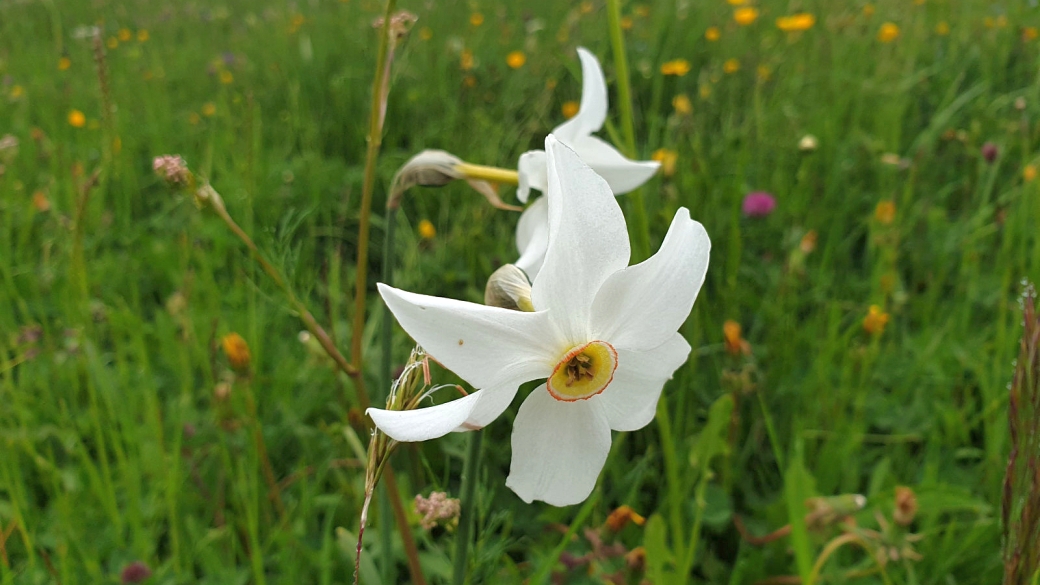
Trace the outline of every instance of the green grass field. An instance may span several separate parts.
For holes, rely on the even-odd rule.
[[[565,509],[523,502],[507,487],[511,425],[519,400],[484,432],[469,583],[817,583],[992,584],[1002,577],[1001,492],[1010,448],[1006,395],[1020,336],[1023,279],[1040,280],[1040,58],[1040,11],[1023,1],[881,0],[875,3],[759,0],[755,21],[740,25],[725,0],[622,5],[640,160],[663,148],[675,154],[674,172],[660,173],[641,190],[655,251],[676,209],[685,205],[713,238],[712,266],[683,333],[695,349],[666,389],[652,425],[618,437],[592,498]],[[137,560],[151,568],[147,583],[291,584],[351,583],[368,433],[355,385],[315,343],[301,343],[299,315],[226,226],[152,174],[152,157],[175,152],[222,194],[228,210],[345,353],[351,345],[360,201],[381,4],[368,0],[178,2],[7,0],[0,2],[0,132],[18,142],[0,154],[0,583],[120,583],[123,568]],[[520,153],[541,145],[582,91],[576,46],[588,47],[604,64],[612,101],[604,138],[621,145],[616,73],[603,0],[579,3],[401,2],[419,18],[397,51],[376,178],[368,290],[381,278],[385,196],[395,169],[422,148],[443,148],[473,163],[513,168]],[[412,189],[395,217],[394,284],[406,290],[480,302],[490,272],[517,257],[513,239],[518,213],[494,209],[463,183]],[[456,548],[453,528],[422,529],[411,500],[438,490],[457,498],[469,433],[399,448],[392,463],[427,583],[450,583]],[[362,584],[410,582],[405,547],[396,526],[374,505],[361,568]],[[378,399],[382,303],[373,291],[361,340],[368,392]],[[251,349],[250,373],[234,372],[220,340],[235,331]],[[743,217],[741,199],[752,190],[775,194],[778,207],[769,217]],[[776,18],[810,12],[816,23],[804,32],[781,32]],[[604,523],[623,504],[647,518],[614,531]],[[103,90],[95,63],[89,27],[99,26],[107,73]],[[412,343],[395,324],[393,361],[403,365]],[[893,521],[910,507],[900,485],[913,489],[918,509],[906,526]],[[683,75],[663,75],[660,67],[681,58],[689,68]],[[762,544],[755,539],[790,524],[790,534]],[[742,326],[741,340],[723,337],[726,320]],[[896,38],[878,38],[885,22],[898,26]],[[807,133],[819,140],[815,151],[798,147]],[[434,368],[436,382],[455,382],[453,374]],[[516,204],[511,185],[502,185],[501,198]],[[858,512],[850,493],[867,497]],[[637,198],[621,197],[629,215]],[[419,235],[422,219],[437,231]]]

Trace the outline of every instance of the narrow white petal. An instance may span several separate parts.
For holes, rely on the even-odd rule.
[[[517,197],[521,202],[526,203],[529,197],[530,189],[535,189],[544,193],[546,189],[547,175],[547,164],[545,151],[539,150],[531,150],[520,155],[518,162],[518,182]]]
[[[472,411],[461,425],[454,429],[455,432],[461,432],[481,429],[500,416],[508,407],[517,393],[518,387],[511,385],[499,388],[490,388],[476,392],[482,396],[477,402]]]
[[[520,257],[514,264],[523,270],[532,282],[535,278],[543,263],[548,243],[548,212],[547,199],[543,196],[534,201],[521,215],[517,227],[516,242]]]
[[[562,341],[571,345],[589,341],[589,320],[592,303],[601,285],[612,274],[626,267],[630,256],[630,248],[624,217],[606,182],[587,166],[574,152],[550,135],[546,140],[549,178],[548,193],[549,241],[544,263],[532,286],[532,299],[536,310],[549,309],[552,313],[552,320]]]
[[[546,338],[551,331],[546,312],[523,312],[407,292],[379,283],[378,288],[384,300],[406,332],[428,352],[430,356],[477,388],[488,388],[512,383],[518,385],[523,382],[548,375],[559,356],[555,349],[547,347]]]
[[[648,351],[618,350],[618,366],[611,383],[602,393],[592,399],[600,402],[611,429],[619,431],[632,431],[644,427],[653,419],[663,386],[672,376],[675,370],[685,362],[691,349],[687,341],[677,332],[672,337],[659,347]]]
[[[660,163],[653,161],[633,161],[625,157],[611,145],[595,136],[581,136],[571,146],[577,152],[584,162],[605,179],[615,195],[626,193],[635,189],[650,179],[658,170]]]
[[[661,345],[675,333],[688,316],[703,282],[708,265],[710,252],[710,240],[701,224],[691,220],[687,208],[679,208],[658,252],[644,262],[627,268],[611,276],[599,290],[592,308],[591,327],[592,338],[608,341],[617,349],[634,349],[643,350]]]
[[[600,130],[606,118],[608,107],[608,99],[607,88],[603,72],[598,61],[594,55],[583,47],[579,47],[578,52],[582,68],[582,93],[579,111],[573,118],[555,128],[552,133],[561,141],[568,144],[582,136],[586,136]]]
[[[593,489],[610,449],[611,437],[607,419],[594,400],[564,402],[553,399],[544,385],[535,389],[522,404],[515,419],[512,437],[512,462],[506,485],[527,503],[540,500],[555,506],[564,506],[579,503],[587,498]]]
[[[378,428],[395,440],[405,442],[423,441],[441,437],[463,424],[480,401],[485,391],[477,391],[462,398],[434,406],[406,411],[393,411],[374,408],[369,408],[366,412],[373,420]]]

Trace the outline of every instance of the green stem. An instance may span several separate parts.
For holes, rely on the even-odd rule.
[[[686,541],[684,533],[683,506],[686,501],[684,490],[682,490],[679,465],[672,433],[670,415],[666,401],[662,399],[658,404],[656,419],[658,423],[661,446],[664,463],[669,506],[669,520],[671,524],[673,542],[677,551]]]
[[[621,129],[624,141],[622,148],[625,155],[631,158],[636,158],[635,137],[632,100],[626,51],[621,23],[621,0],[607,0],[607,8],[608,24],[617,80],[619,109],[621,114]],[[649,257],[649,229],[642,189],[638,189],[627,195],[628,203],[630,236],[633,240],[632,261],[637,262]]]
[[[354,367],[360,370],[362,366],[362,335],[364,331],[367,285],[368,251],[371,208],[376,172],[376,164],[381,144],[383,125],[384,83],[388,68],[386,63],[389,50],[391,17],[397,0],[387,0],[378,46],[375,75],[372,88],[369,125],[361,204],[359,215],[359,227],[355,282],[355,301],[351,345],[351,362]]]
[[[456,538],[453,578],[452,585],[465,585],[468,566],[468,551],[474,519],[476,486],[479,473],[480,453],[482,441],[482,430],[470,432],[469,443],[463,469],[461,497],[461,506],[459,526]]]

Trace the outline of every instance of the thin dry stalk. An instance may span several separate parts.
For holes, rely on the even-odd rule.
[[[1004,530],[1004,585],[1023,585],[1035,583],[1040,572],[1040,513],[1040,318],[1037,314],[1035,305],[1036,291],[1030,283],[1022,297],[1023,317],[1023,332],[1013,380],[1010,387],[1008,412],[1011,449],[1003,486],[1002,515]]]

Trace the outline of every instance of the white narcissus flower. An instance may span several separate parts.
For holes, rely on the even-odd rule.
[[[561,142],[573,149],[585,163],[606,180],[615,195],[626,193],[640,186],[655,174],[660,165],[655,161],[633,161],[626,158],[614,147],[591,134],[600,130],[605,122],[608,106],[607,88],[603,72],[596,57],[586,49],[579,47],[578,52],[582,66],[583,86],[579,111],[574,117],[558,126],[551,132]],[[546,153],[542,150],[532,150],[521,155],[518,162],[518,184],[517,197],[526,204],[531,188],[545,192],[547,186],[546,163]]]
[[[512,463],[507,485],[525,501],[541,500],[557,506],[579,503],[590,495],[611,446],[611,430],[633,431],[651,422],[664,384],[687,358],[691,347],[677,331],[688,316],[705,276],[711,243],[702,226],[683,207],[677,212],[657,254],[642,263],[628,267],[630,249],[625,220],[609,186],[570,149],[551,136],[546,139],[548,239],[543,268],[533,282],[530,298],[534,311],[524,312],[410,293],[379,284],[380,293],[400,324],[430,355],[479,390],[463,398],[432,407],[409,411],[368,410],[379,429],[398,441],[419,441],[485,426],[506,409],[522,383],[537,379],[547,380],[527,397],[516,416],[512,439]]]

